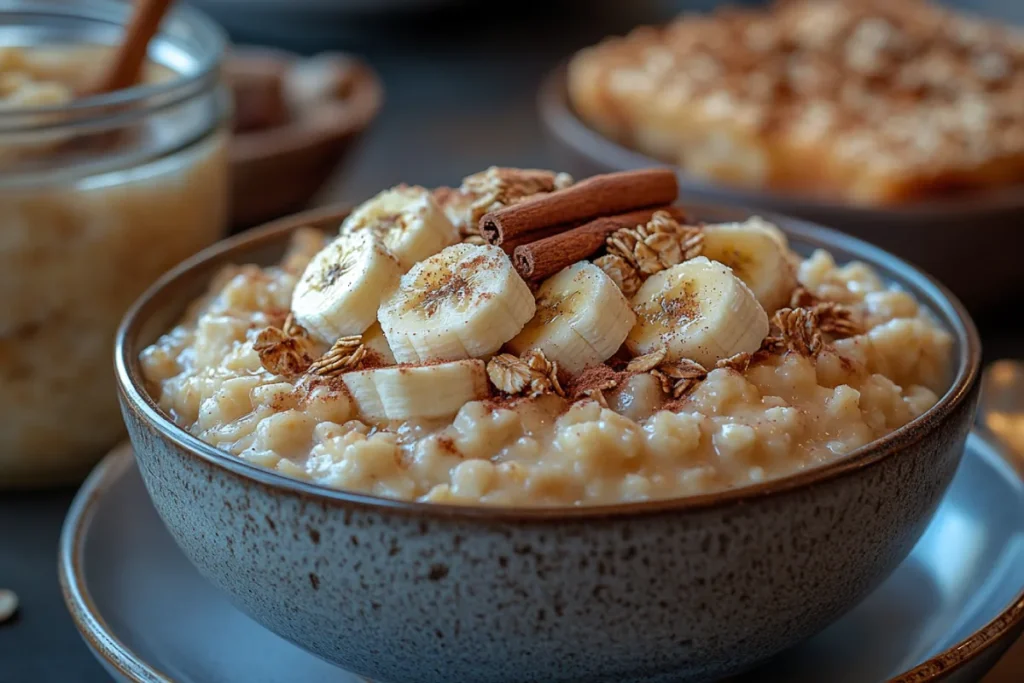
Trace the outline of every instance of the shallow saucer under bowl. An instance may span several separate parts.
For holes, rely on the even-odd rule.
[[[969,683],[1009,683],[1016,680],[1014,663],[1024,663],[1024,642],[1020,643],[989,677],[981,678],[1024,628],[1024,475],[1021,464],[978,434],[969,437],[965,457],[932,523],[910,555],[884,583],[853,610],[818,636],[730,683],[874,683],[879,681]],[[69,513],[61,540],[58,571],[68,608],[87,645],[117,680],[135,683],[204,683],[217,680],[244,680],[248,683],[299,681],[306,683],[366,683],[267,631],[236,608],[188,562],[158,518],[128,448],[121,448],[106,458],[81,489]]]
[[[1015,187],[972,196],[917,202],[905,205],[882,207],[859,206],[819,200],[810,197],[722,185],[695,178],[679,171],[681,198],[781,213],[836,228],[887,250],[933,275],[954,292],[974,315],[990,312],[1005,301],[1024,294],[1024,271],[1016,256],[1024,246],[1024,187]],[[570,104],[566,82],[566,67],[563,63],[543,80],[537,100],[541,120],[559,170],[581,177],[602,173],[663,165],[667,162],[655,159],[602,135],[580,119]]]
[[[978,394],[980,343],[968,315],[942,287],[893,256],[845,235],[790,219],[777,219],[796,250],[829,249],[840,262],[858,258],[916,296],[953,335],[955,346],[952,386],[933,408],[904,427],[828,465],[750,487],[681,499],[597,507],[542,509],[456,506],[404,502],[323,488],[259,468],[201,442],[168,420],[144,390],[138,353],[170,327],[222,266],[231,263],[276,263],[283,254],[291,232],[302,225],[335,224],[340,214],[323,210],[314,215],[299,215],[229,239],[185,262],[154,285],[126,317],[117,339],[116,365],[124,415],[146,487],[171,534],[198,569],[260,624],[326,659],[364,676],[387,681],[508,683],[524,680],[608,682],[704,680],[743,670],[821,631],[874,589],[904,560],[930,520],[960,461]],[[707,221],[740,220],[745,212],[690,204],[686,209]]]

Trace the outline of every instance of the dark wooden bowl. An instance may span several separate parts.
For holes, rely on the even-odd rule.
[[[928,272],[949,287],[975,316],[992,312],[1007,300],[1024,294],[1024,272],[1019,255],[1024,245],[1024,187],[978,195],[881,208],[847,205],[799,196],[716,185],[680,173],[681,201],[695,200],[781,213],[837,228],[895,254]],[[541,120],[559,168],[578,177],[665,164],[608,138],[588,127],[576,114],[569,103],[566,82],[566,68],[563,64],[546,77],[537,96]]]
[[[323,185],[374,119],[383,101],[383,88],[375,72],[362,61],[340,54],[332,57],[346,73],[344,87],[314,103],[299,116],[280,125],[235,132],[230,147],[232,182],[232,229],[236,231],[294,212],[304,207]],[[276,63],[283,73],[298,56],[277,50],[244,48],[236,51],[234,59],[250,59],[260,62],[261,69],[273,69]]]

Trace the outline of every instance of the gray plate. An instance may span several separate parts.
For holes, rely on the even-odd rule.
[[[733,683],[772,682],[801,683],[864,683],[874,681],[978,681],[1016,638],[1024,626],[1024,468],[977,434],[971,435],[963,463],[931,526],[903,565],[875,593],[825,632]],[[87,644],[117,680],[150,682],[359,683],[362,679],[342,671],[274,635],[245,616],[199,575],[167,534],[149,500],[129,450],[123,448],[107,457],[84,484],[69,512],[60,543],[59,574],[67,604]]]

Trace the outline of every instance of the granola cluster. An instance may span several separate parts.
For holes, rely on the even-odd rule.
[[[258,334],[253,344],[253,349],[257,352],[262,366],[269,372],[290,379],[303,375],[310,367],[315,357],[315,345],[304,329],[294,323],[290,314],[281,328],[271,326],[264,329]]]
[[[306,374],[322,377],[334,377],[359,368],[367,358],[368,349],[362,342],[361,335],[341,337],[324,354],[317,356],[315,343],[305,328],[295,322],[290,312],[280,328],[271,326],[261,330],[253,344],[253,348],[258,354],[262,367],[270,373],[289,379],[294,379]]]
[[[606,239],[606,254],[594,260],[594,264],[601,268],[616,284],[625,296],[630,297],[638,291],[644,279],[649,276],[700,255],[703,249],[703,233],[699,227],[682,225],[665,211],[657,211],[646,224],[617,230]]]
[[[851,308],[832,302],[824,302],[808,307],[784,308],[776,311],[772,318],[772,325],[779,333],[769,337],[762,346],[762,351],[770,353],[784,349],[807,356],[815,356],[827,347],[826,335],[836,338],[854,336],[863,332],[863,328],[855,319]]]
[[[464,242],[483,245],[486,241],[479,235],[478,226],[480,218],[487,213],[522,201],[539,194],[549,193],[572,185],[573,179],[568,174],[545,170],[509,168],[493,166],[486,170],[466,177],[458,189],[443,187],[434,191],[434,197],[442,207],[449,219],[459,230]]]
[[[488,362],[486,368],[489,379],[499,392],[512,396],[520,395],[532,398],[551,393],[565,397],[565,392],[559,380],[557,363],[549,361],[542,351],[535,349],[523,353],[519,358],[512,354],[499,354]]]

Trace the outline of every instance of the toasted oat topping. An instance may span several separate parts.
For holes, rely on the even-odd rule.
[[[466,177],[459,189],[439,188],[434,191],[434,198],[442,207],[449,218],[456,226],[467,242],[474,244],[484,243],[469,239],[479,237],[478,226],[479,220],[484,214],[522,201],[538,194],[547,193],[567,187],[574,182],[568,174],[545,170],[509,168],[493,166],[486,170]]]
[[[681,359],[670,363],[663,364],[649,373],[660,381],[664,393],[671,395],[675,399],[679,399],[693,391],[707,376],[707,371],[701,364],[689,359]]]
[[[642,274],[648,276],[700,255],[703,248],[703,234],[700,229],[692,226],[682,226],[666,212],[658,210],[647,224],[629,228],[620,229],[611,234],[606,241],[608,253],[623,260]]]
[[[818,304],[819,298],[803,286],[799,286],[794,289],[790,299],[790,308],[808,308]]]
[[[512,354],[501,354],[494,357],[487,363],[486,370],[491,383],[500,391],[510,395],[520,394],[529,387],[532,374],[528,364]]]
[[[565,394],[558,377],[558,362],[549,361],[541,350],[533,349],[523,354],[522,358],[527,364],[533,374],[530,387],[532,396],[548,393],[554,393],[564,398]]]
[[[339,338],[325,354],[310,365],[309,372],[315,375],[326,377],[336,376],[357,369],[367,356],[367,348],[362,343],[361,335],[354,335]]]
[[[825,333],[837,337],[847,337],[864,333],[863,326],[856,320],[853,312],[849,307],[833,302],[823,302],[815,305],[813,311],[818,323],[819,328]]]
[[[294,336],[277,327],[267,327],[258,334],[252,348],[257,352],[262,366],[269,372],[290,379],[300,376],[309,368],[313,361],[314,345],[303,328],[294,324],[289,318],[285,324],[290,324],[293,332],[298,331]]]
[[[604,273],[610,277],[626,298],[633,296],[639,289],[642,284],[640,275],[636,268],[625,259],[615,254],[606,254],[593,261]]]
[[[755,359],[755,354],[742,352],[718,361],[715,367],[718,369],[730,369],[743,374]]]
[[[626,368],[627,372],[636,372],[641,373],[653,370],[663,363],[667,355],[667,347],[661,345],[661,347],[649,353],[633,358],[628,364]]]
[[[778,0],[767,10],[721,10],[710,16],[685,16],[665,27],[638,29],[625,38],[611,39],[579,56],[606,73],[605,82],[614,94],[649,96],[652,106],[669,111],[685,105],[701,115],[755,131],[775,131],[806,143],[827,145],[839,159],[884,171],[898,168],[920,170],[939,165],[969,168],[992,159],[1024,152],[1024,31],[964,16],[923,0]]]
[[[774,337],[768,337],[762,347],[762,351],[768,352],[777,351],[783,347],[793,352],[808,356],[815,356],[828,346],[824,335],[835,337],[847,337],[862,333],[862,327],[855,319],[852,310],[845,306],[832,302],[824,302],[811,307],[783,308],[777,311],[772,318],[772,325],[779,330],[780,334]]]
[[[564,397],[565,393],[558,379],[558,364],[548,360],[542,351],[534,349],[524,353],[518,358],[512,354],[501,354],[494,357],[488,362],[486,368],[489,379],[498,390],[509,395],[524,395],[534,398],[550,392]]]

